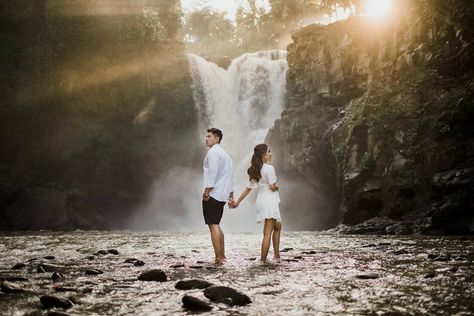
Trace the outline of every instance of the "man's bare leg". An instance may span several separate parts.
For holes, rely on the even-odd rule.
[[[224,234],[222,230],[219,225],[220,237],[222,238],[220,239],[221,245],[221,250],[222,260],[225,260],[226,259],[225,252],[225,247]]]
[[[223,239],[222,234],[222,232],[218,224],[210,224],[209,227],[211,235],[211,239],[215,254],[215,259],[217,264],[223,261],[223,256],[222,251],[223,247],[221,244]]]

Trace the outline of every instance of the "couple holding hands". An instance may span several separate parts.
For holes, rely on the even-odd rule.
[[[222,264],[225,259],[224,235],[219,225],[223,214],[223,209],[226,202],[231,209],[237,208],[245,197],[254,189],[258,189],[258,195],[256,201],[256,213],[258,222],[264,222],[260,261],[266,263],[271,241],[273,245],[275,262],[280,260],[279,249],[281,226],[281,218],[279,208],[280,199],[278,193],[277,177],[274,168],[269,163],[273,157],[268,144],[259,144],[255,146],[250,166],[247,170],[249,181],[246,187],[238,199],[234,201],[233,190],[234,184],[232,159],[220,145],[223,136],[222,131],[216,128],[209,128],[205,139],[206,145],[209,149],[204,161],[204,187],[202,204],[205,223],[209,226],[212,244],[214,249],[216,264]]]

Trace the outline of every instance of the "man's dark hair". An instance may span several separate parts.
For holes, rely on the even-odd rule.
[[[219,144],[222,141],[223,135],[222,131],[220,129],[214,128],[210,128],[206,131],[212,133],[214,136],[219,137]]]

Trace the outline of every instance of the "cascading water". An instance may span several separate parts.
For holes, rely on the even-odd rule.
[[[215,64],[193,54],[188,55],[191,74],[193,81],[193,97],[200,116],[199,120],[201,133],[204,139],[205,130],[209,127],[216,127],[221,129],[224,135],[222,145],[228,152],[234,161],[235,193],[238,197],[244,188],[248,180],[246,172],[254,146],[264,141],[268,131],[279,117],[284,108],[287,64],[285,51],[272,50],[245,54],[233,60],[227,70],[219,67]],[[230,231],[252,231],[258,229],[255,220],[255,211],[253,203],[246,201],[236,210],[226,210],[221,224]]]

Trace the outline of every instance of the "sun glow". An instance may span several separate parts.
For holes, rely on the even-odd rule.
[[[379,19],[387,16],[389,13],[391,9],[392,4],[392,0],[367,0],[364,12],[366,15],[370,17]]]

